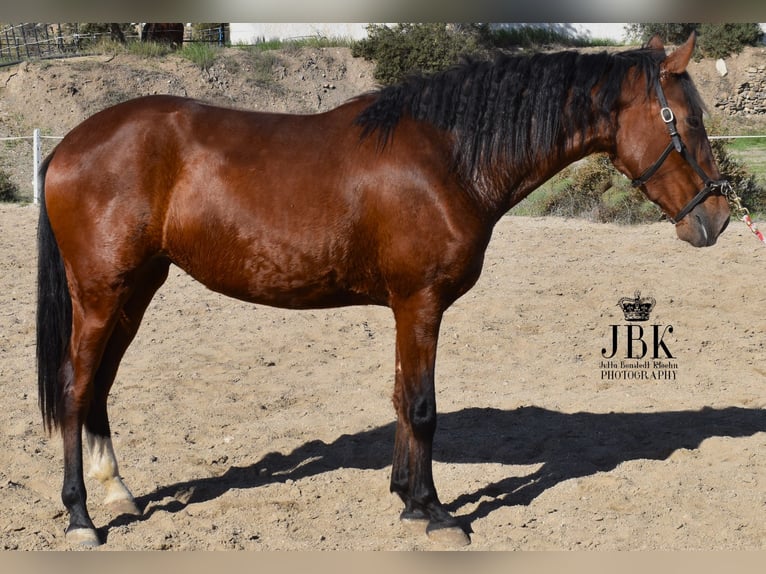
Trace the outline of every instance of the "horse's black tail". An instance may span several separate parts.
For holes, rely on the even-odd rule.
[[[67,355],[72,326],[72,305],[62,257],[51,226],[46,207],[45,188],[45,179],[49,164],[53,156],[52,152],[42,164],[40,170],[40,179],[42,183],[40,197],[40,210],[38,228],[38,281],[37,328],[38,398],[45,428],[50,432],[59,425],[62,384],[60,373]]]

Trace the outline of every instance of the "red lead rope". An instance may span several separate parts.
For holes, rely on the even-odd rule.
[[[757,229],[757,228],[750,218],[749,214],[745,213],[741,219],[758,239],[766,245],[766,239],[761,231]]]
[[[754,235],[766,246],[766,239],[761,231],[757,229],[750,217],[748,209],[741,205],[741,199],[736,192],[727,181],[724,181],[721,190],[722,194],[727,198],[731,208],[735,213],[737,218],[743,221]]]

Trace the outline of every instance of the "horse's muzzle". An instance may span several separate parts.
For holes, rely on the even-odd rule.
[[[730,211],[725,198],[720,197],[710,198],[702,204],[697,206],[676,225],[677,236],[695,247],[706,247],[714,245],[720,235],[728,226],[730,219]]]

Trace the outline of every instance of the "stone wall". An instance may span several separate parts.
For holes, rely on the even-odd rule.
[[[733,87],[732,93],[717,98],[714,105],[727,115],[738,116],[766,115],[766,64],[759,64],[746,68],[744,76],[746,80]]]

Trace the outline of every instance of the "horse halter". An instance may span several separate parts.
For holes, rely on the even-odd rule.
[[[671,141],[656,161],[637,178],[632,180],[631,184],[636,187],[646,184],[659,169],[671,152],[675,149],[701,178],[704,184],[703,188],[673,217],[668,216],[668,220],[675,225],[680,221],[709,196],[716,192],[721,192],[728,184],[728,180],[714,180],[704,171],[685,145],[676,128],[676,119],[668,104],[658,76],[655,82],[655,88],[661,108],[660,113],[661,118],[667,127],[670,135]]]

